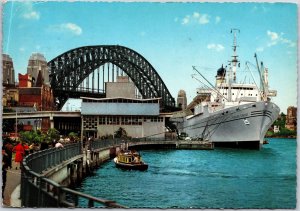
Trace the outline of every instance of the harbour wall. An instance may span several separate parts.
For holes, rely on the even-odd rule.
[[[42,173],[43,176],[51,180],[64,186],[70,186],[72,187],[77,185],[96,168],[97,168],[103,163],[109,160],[113,156],[115,151],[115,147],[110,148],[99,149],[91,151],[92,150],[86,150],[83,154],[72,159],[66,161]]]
[[[211,143],[207,143],[191,141],[165,141],[167,140],[157,141],[150,140],[148,141],[139,139],[132,142],[128,142],[126,147],[124,142],[119,145],[111,146],[103,148],[97,148],[89,150],[84,150],[82,155],[79,155],[73,158],[63,162],[52,168],[43,172],[42,175],[47,178],[51,180],[64,186],[71,187],[76,186],[81,183],[83,179],[91,173],[102,164],[115,157],[121,148],[133,148],[138,150],[153,149],[200,149],[209,150],[213,149],[213,145]]]
[[[116,156],[116,155],[121,148],[150,149],[158,149],[162,148],[177,149],[214,149],[211,143],[205,142],[170,140],[151,140],[141,139],[123,140],[114,139],[110,140],[97,140],[86,144],[84,149],[80,143],[72,144],[63,148],[46,150],[30,155],[23,160],[23,168],[21,183],[21,207],[77,207],[79,198],[83,198],[88,201],[88,207],[94,207],[94,203],[102,204],[104,207],[117,208],[124,208],[125,206],[119,205],[115,202],[110,200],[96,198],[76,191],[71,188],[81,183],[84,178],[89,175],[102,164]]]

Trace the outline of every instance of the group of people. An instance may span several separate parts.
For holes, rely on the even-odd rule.
[[[12,164],[13,159],[15,164],[14,166],[15,170],[20,169],[21,165],[22,160],[23,161],[24,157],[31,153],[38,151],[44,150],[49,148],[49,144],[45,141],[42,141],[40,144],[35,142],[29,145],[25,142],[21,141],[15,141],[14,143],[10,140],[5,140],[3,141],[2,150],[2,182],[3,180],[2,187],[2,198],[4,198],[4,193],[6,182],[7,174],[7,170],[11,169],[13,168]],[[59,148],[60,148],[64,147],[61,141],[57,141],[53,140],[52,145],[52,147]],[[14,152],[15,154],[14,160],[13,157]]]
[[[21,162],[23,161],[24,157],[31,153],[48,149],[49,148],[63,148],[64,144],[73,143],[74,141],[75,140],[68,139],[64,139],[63,140],[62,135],[59,140],[54,140],[50,143],[49,143],[44,140],[40,143],[36,142],[34,142],[28,145],[26,142],[22,141],[13,141],[9,139],[5,140],[3,140],[2,151],[2,182],[3,180],[2,187],[2,199],[4,196],[4,191],[6,183],[7,174],[7,170],[14,168],[16,170],[21,168]],[[87,143],[84,140],[84,144],[86,144],[90,150],[91,146],[92,138],[91,136],[90,138],[86,140]],[[12,165],[13,161],[14,159],[14,165]],[[13,154],[15,154],[15,155],[13,159]]]
[[[24,156],[30,151],[29,146],[26,144],[21,143],[23,142],[18,142],[15,146],[10,142],[12,141],[5,141],[3,142],[2,151],[2,198],[4,198],[4,192],[6,184],[7,176],[7,171],[8,169],[12,169],[12,157],[14,152],[15,154],[15,158],[14,158],[16,165],[16,169],[20,168],[20,164],[23,160]]]

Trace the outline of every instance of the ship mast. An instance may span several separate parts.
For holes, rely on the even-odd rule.
[[[237,48],[236,33],[241,31],[238,29],[231,29],[231,34],[232,32],[234,36],[233,39],[233,51],[232,60],[228,62],[232,65],[229,72],[229,78],[228,82],[229,86],[228,88],[229,102],[231,102],[232,101],[231,84],[236,82],[236,75],[237,65],[239,61],[237,60],[238,56],[236,50]],[[232,76],[233,73],[233,78]]]

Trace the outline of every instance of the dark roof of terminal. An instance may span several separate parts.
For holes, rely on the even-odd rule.
[[[82,101],[85,102],[90,102],[107,103],[158,103],[161,98],[142,99],[128,98],[95,98],[81,97]]]

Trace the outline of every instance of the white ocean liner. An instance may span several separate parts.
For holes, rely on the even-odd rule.
[[[213,142],[217,145],[226,145],[242,147],[260,148],[263,143],[264,137],[267,131],[277,118],[280,110],[276,104],[272,103],[270,97],[276,96],[277,92],[274,90],[269,90],[268,81],[268,69],[263,67],[263,64],[259,65],[256,58],[257,67],[260,77],[260,83],[259,88],[256,83],[252,84],[236,83],[236,70],[240,66],[237,54],[236,33],[239,30],[231,30],[234,36],[233,43],[233,52],[232,59],[229,63],[228,67],[224,68],[223,66],[217,71],[216,82],[215,86],[208,82],[200,72],[194,66],[193,68],[213,87],[199,88],[197,91],[197,96],[194,101],[188,109],[182,112],[175,113],[170,119],[176,126],[179,134],[184,134],[193,139],[199,139]],[[249,68],[249,71],[253,77],[252,73]]]

